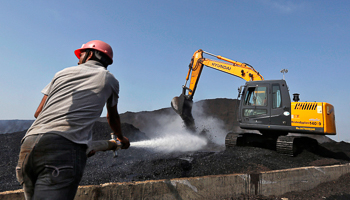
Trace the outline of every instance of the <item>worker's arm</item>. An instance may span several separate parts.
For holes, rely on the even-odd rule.
[[[116,135],[119,141],[123,144],[122,149],[126,149],[129,148],[130,144],[128,138],[124,137],[122,134],[121,128],[121,124],[119,114],[117,110],[116,105],[111,107],[107,105],[107,120],[109,125],[113,131],[114,135]]]
[[[48,96],[46,95],[44,95],[34,115],[35,119],[36,118],[38,117],[42,110]]]

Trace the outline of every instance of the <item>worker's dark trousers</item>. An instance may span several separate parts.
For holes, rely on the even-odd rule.
[[[86,162],[86,145],[82,145],[74,143],[60,136],[53,134],[46,134],[42,135],[28,136],[24,141],[21,147],[18,164],[16,171],[17,179],[23,186],[24,193],[27,200],[34,199],[49,199],[51,200],[74,199],[79,183],[82,177]]]

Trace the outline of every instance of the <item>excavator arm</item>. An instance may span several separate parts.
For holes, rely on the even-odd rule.
[[[243,79],[247,81],[251,81],[264,80],[261,74],[258,72],[251,66],[245,63],[241,63],[227,58],[209,53],[199,49],[194,53],[190,63],[188,73],[186,79],[185,85],[183,85],[183,89],[182,94],[178,97],[174,97],[172,101],[171,100],[171,105],[173,108],[181,117],[184,120],[186,127],[193,131],[195,130],[194,120],[192,116],[192,112],[193,96],[196,90],[197,85],[204,66],[206,66],[235,76]],[[203,53],[210,55],[223,61],[212,60],[203,57]],[[189,87],[186,86],[189,79],[190,80]]]
[[[195,52],[193,56],[189,65],[189,70],[186,79],[186,84],[188,80],[191,73],[188,96],[189,94],[192,100],[199,79],[203,68],[205,66],[230,74],[243,79],[247,81],[253,81],[264,80],[261,74],[258,72],[251,66],[245,63],[241,63],[221,56],[212,54],[199,49],[199,50]],[[218,61],[209,59],[203,57],[203,53],[213,56],[216,58],[227,62]]]

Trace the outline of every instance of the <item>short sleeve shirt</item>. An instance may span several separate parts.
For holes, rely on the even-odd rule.
[[[117,105],[119,96],[119,83],[112,74],[97,61],[90,60],[85,63],[77,66],[67,68],[55,74],[54,78],[41,92],[48,97],[41,112],[27,132],[25,136],[44,133],[52,133],[60,135],[75,143],[82,144],[87,144],[92,138],[92,127],[94,123],[100,116],[106,101],[109,106],[113,106]]]

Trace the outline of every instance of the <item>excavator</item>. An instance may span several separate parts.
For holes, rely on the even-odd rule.
[[[317,148],[318,144],[317,140],[313,139],[310,135],[336,135],[336,128],[334,106],[325,102],[299,102],[299,94],[293,94],[293,103],[291,100],[287,84],[284,79],[278,80],[264,80],[263,76],[250,65],[246,63],[242,63],[217,55],[199,49],[194,53],[190,63],[185,83],[182,87],[182,91],[181,95],[173,98],[171,102],[171,106],[180,116],[183,120],[186,127],[190,130],[194,132],[196,131],[195,121],[192,114],[193,97],[195,93],[200,76],[205,65],[206,66],[218,70],[243,79],[246,81],[244,86],[239,87],[238,92],[238,97],[239,103],[237,120],[242,131],[241,133],[233,132],[228,133],[225,139],[225,144],[226,148],[231,148],[235,146],[246,146],[259,144],[266,147],[276,150],[277,152],[291,156],[295,156],[307,147],[313,147]],[[218,59],[214,60],[202,57],[204,53]],[[190,80],[189,86],[187,87],[188,80]]]

